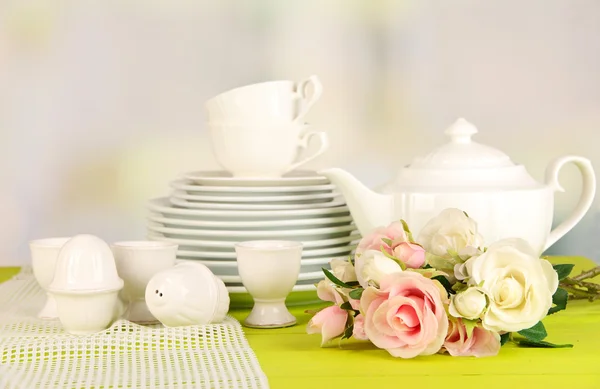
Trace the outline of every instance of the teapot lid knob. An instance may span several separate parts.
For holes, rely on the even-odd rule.
[[[471,143],[471,137],[478,132],[477,128],[472,124],[463,118],[459,118],[455,123],[448,128],[444,133],[451,137],[452,143]]]

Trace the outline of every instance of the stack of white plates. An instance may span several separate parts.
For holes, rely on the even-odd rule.
[[[301,241],[304,247],[300,275],[296,286],[288,299],[288,304],[305,304],[316,300],[315,284],[324,277],[321,267],[327,267],[332,258],[348,256],[355,247],[360,237],[352,221],[348,207],[327,178],[305,171],[297,171],[281,178],[265,179],[232,178],[227,172],[193,172],[171,183],[173,191],[170,197],[151,200],[149,205],[150,213],[148,227],[149,239],[173,242],[179,244],[178,259],[199,261],[207,266],[226,283],[234,306],[246,306],[252,303],[238,275],[234,245],[238,242],[250,240],[290,240]]]

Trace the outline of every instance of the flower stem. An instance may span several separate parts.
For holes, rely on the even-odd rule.
[[[593,278],[598,275],[600,275],[600,266],[598,266],[594,268],[587,271],[584,271],[580,274],[578,276],[572,277],[572,279],[578,281]]]

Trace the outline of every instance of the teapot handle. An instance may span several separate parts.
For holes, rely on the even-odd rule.
[[[550,232],[545,245],[544,251],[555,243],[575,226],[580,221],[590,208],[594,199],[596,188],[596,181],[594,171],[591,163],[588,159],[577,156],[564,156],[556,159],[549,165],[546,171],[546,184],[556,191],[565,192],[564,188],[560,185],[558,177],[561,169],[565,164],[574,163],[577,167],[582,175],[582,192],[577,205],[569,217],[562,222]]]

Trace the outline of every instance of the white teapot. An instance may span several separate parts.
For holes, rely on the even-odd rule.
[[[541,253],[572,229],[588,211],[594,198],[597,183],[590,160],[576,156],[563,156],[552,161],[546,171],[545,183],[539,183],[530,176],[524,167],[513,163],[507,155],[498,150],[472,141],[471,138],[478,130],[464,119],[460,119],[445,131],[452,141],[424,157],[414,159],[411,164],[400,170],[395,181],[385,186],[381,194],[374,192],[366,187],[346,171],[335,168],[318,172],[332,181],[344,195],[356,224],[361,234],[366,235],[376,228],[404,218],[415,236],[426,223],[446,208],[458,208],[466,212],[477,221],[480,232],[488,244],[503,238],[518,237],[526,240]],[[579,202],[570,216],[551,231],[554,208],[554,191],[563,191],[558,180],[559,171],[566,163],[574,163],[579,169],[583,177],[583,187]]]

